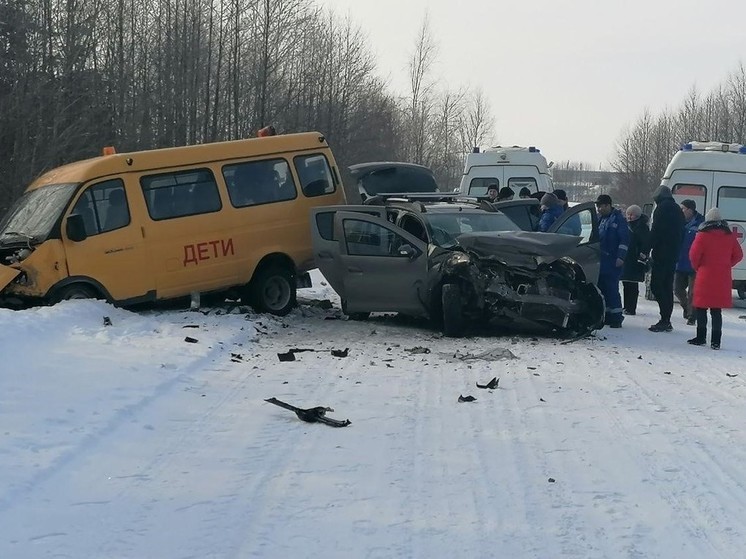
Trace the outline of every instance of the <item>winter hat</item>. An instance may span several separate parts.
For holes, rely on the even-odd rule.
[[[542,206],[551,207],[558,206],[559,202],[558,198],[552,193],[547,193],[541,198],[540,203]]]
[[[673,196],[670,188],[664,185],[660,185],[654,194],[653,199],[657,203],[666,198],[672,198]]]
[[[705,217],[706,221],[721,221],[722,219],[720,211],[717,207],[714,207],[707,211],[707,212]]]
[[[504,187],[500,189],[498,196],[499,198],[504,199],[508,198],[515,195],[515,192],[509,187]]]
[[[554,194],[559,200],[564,201],[568,201],[567,196],[565,190],[559,189],[555,189],[553,192]]]
[[[694,200],[690,199],[686,199],[681,202],[681,205],[687,208],[692,211],[696,211],[696,203]]]
[[[612,205],[612,199],[609,195],[605,194],[600,194],[597,198],[595,202],[596,205]]]
[[[642,210],[641,210],[640,206],[636,205],[629,205],[626,210],[626,214],[630,216],[635,220],[639,219],[642,214]]]
[[[519,196],[522,197],[526,196],[529,197],[531,196],[531,191],[526,187],[522,187],[519,192]]]

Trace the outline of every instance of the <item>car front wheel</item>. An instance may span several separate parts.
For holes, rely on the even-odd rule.
[[[446,337],[463,337],[465,324],[460,286],[456,284],[444,284],[442,288],[441,298],[443,319],[443,332]]]

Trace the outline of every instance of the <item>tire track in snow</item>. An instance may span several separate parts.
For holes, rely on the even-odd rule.
[[[622,414],[615,412],[621,405],[594,388],[594,394],[604,403],[603,410],[623,437],[621,442],[629,456],[645,469],[654,489],[684,524],[686,532],[691,537],[683,545],[693,545],[702,556],[735,557],[743,550],[744,534],[735,528],[719,526],[718,518],[746,518],[746,491],[739,479],[722,466],[722,459],[716,459],[713,453],[700,444],[692,446],[689,431],[684,431],[676,417],[665,422],[665,437],[658,440],[666,446],[657,446],[656,450],[637,455],[628,441],[640,436],[634,432],[646,425],[658,426],[661,419],[654,414],[662,414],[675,407],[670,400],[655,394],[636,379],[634,371],[624,371],[626,384],[621,383],[615,370],[619,363],[613,360],[595,358],[601,369],[607,373],[609,380],[622,385],[615,393],[622,394],[627,408]],[[713,479],[725,486],[719,494],[712,493],[701,480]],[[734,463],[743,464],[744,453],[737,448],[732,450]],[[704,430],[717,434],[717,426],[707,425]],[[640,401],[653,413],[643,411]],[[633,386],[633,394],[628,394],[627,386]],[[695,455],[684,454],[695,449]],[[730,445],[724,444],[719,447],[724,449]]]

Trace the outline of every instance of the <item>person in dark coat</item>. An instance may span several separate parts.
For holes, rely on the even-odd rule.
[[[598,196],[595,203],[600,217],[598,227],[601,253],[598,286],[604,297],[606,306],[605,324],[612,328],[620,328],[624,319],[622,312],[622,304],[619,289],[619,283],[625,258],[628,251],[629,235],[629,229],[624,216],[621,211],[613,207],[611,196],[603,194]]]
[[[498,198],[498,188],[497,184],[490,184],[488,187],[487,192],[488,202],[495,202],[499,201]]]
[[[519,192],[519,198],[522,199],[527,199],[531,197],[531,191],[526,187],[522,187]]]
[[[639,283],[645,281],[649,248],[649,240],[650,232],[648,224],[648,218],[637,205],[631,205],[626,210],[626,217],[630,233],[629,247],[624,262],[621,278],[623,286],[624,315],[635,315],[637,303],[639,296]]]
[[[500,189],[497,200],[498,202],[505,201],[509,201],[514,198],[515,192],[511,188],[506,186]]]
[[[556,220],[564,211],[559,201],[555,195],[551,193],[546,193],[541,199],[541,217],[539,223],[539,232],[546,232],[549,230]]]
[[[673,198],[671,191],[667,186],[661,185],[654,195],[656,206],[653,214],[650,239],[652,264],[651,269],[651,291],[659,305],[660,319],[657,323],[650,326],[649,330],[653,332],[669,332],[673,329],[670,321],[673,310],[673,284],[675,268],[680,252],[683,237],[684,217],[680,208]]]
[[[731,230],[727,221],[722,220],[719,208],[712,208],[707,212],[706,217],[695,237],[689,253],[689,257],[696,274],[693,304],[696,310],[697,327],[696,336],[687,342],[693,345],[702,345],[706,344],[707,322],[707,310],[709,307],[712,320],[711,349],[720,349],[722,330],[722,308],[732,308],[732,269],[744,256],[735,234]]]
[[[683,240],[674,278],[674,292],[683,310],[683,316],[687,321],[687,325],[694,325],[696,320],[692,305],[695,274],[689,259],[689,251],[699,227],[704,220],[704,216],[696,211],[696,202],[690,199],[686,199],[681,202],[681,207],[685,220]]]

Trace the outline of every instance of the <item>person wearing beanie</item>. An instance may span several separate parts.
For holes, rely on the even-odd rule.
[[[619,291],[619,283],[628,249],[629,239],[629,229],[624,216],[621,211],[613,207],[611,196],[603,194],[598,196],[595,203],[599,217],[598,229],[600,241],[600,271],[597,286],[604,296],[606,308],[605,324],[612,328],[620,328],[624,319],[622,312],[622,303]]]
[[[639,205],[629,205],[626,210],[626,218],[630,234],[629,248],[625,257],[621,278],[623,289],[623,315],[635,315],[639,294],[639,283],[644,282],[647,269],[647,262],[649,250],[649,238],[650,232],[648,224],[648,216],[643,214]]]
[[[582,232],[582,226],[579,215],[575,214],[566,220],[566,222],[557,232],[562,234],[566,234],[578,236],[581,236]],[[553,193],[559,201],[564,211],[568,211],[570,209],[569,204],[565,190],[559,189],[555,189]]]
[[[695,274],[689,259],[689,252],[698,229],[705,218],[696,209],[696,201],[689,199],[684,199],[680,205],[685,220],[682,243],[674,277],[674,292],[683,310],[683,316],[689,326],[694,325],[696,320],[692,305],[692,299],[694,291],[694,284]]]
[[[531,198],[531,191],[526,187],[522,187],[519,192],[519,198],[522,199],[526,199]]]
[[[546,232],[549,230],[556,220],[564,211],[559,201],[555,195],[551,193],[545,193],[540,200],[541,214],[538,231],[542,232]]]
[[[695,272],[695,285],[693,303],[695,309],[697,330],[694,338],[687,340],[691,345],[702,345],[706,344],[707,324],[707,311],[709,308],[712,321],[711,344],[712,349],[720,349],[722,334],[722,308],[732,308],[732,269],[743,257],[743,253],[735,234],[731,230],[727,221],[723,220],[718,208],[712,208],[705,214],[705,221],[701,224],[690,249],[689,258]]]
[[[498,200],[498,188],[497,184],[493,184],[495,183],[489,185],[487,191],[488,201],[491,202],[497,202]]]
[[[509,187],[502,187],[499,192],[497,202],[512,200],[515,194],[515,192]]]
[[[660,320],[648,328],[653,332],[669,332],[673,329],[670,321],[673,310],[673,288],[675,268],[679,257],[683,237],[684,225],[684,216],[679,206],[673,198],[671,191],[667,186],[661,185],[657,190],[654,196],[656,207],[653,214],[650,240],[652,264],[651,269],[651,291],[659,306]]]

